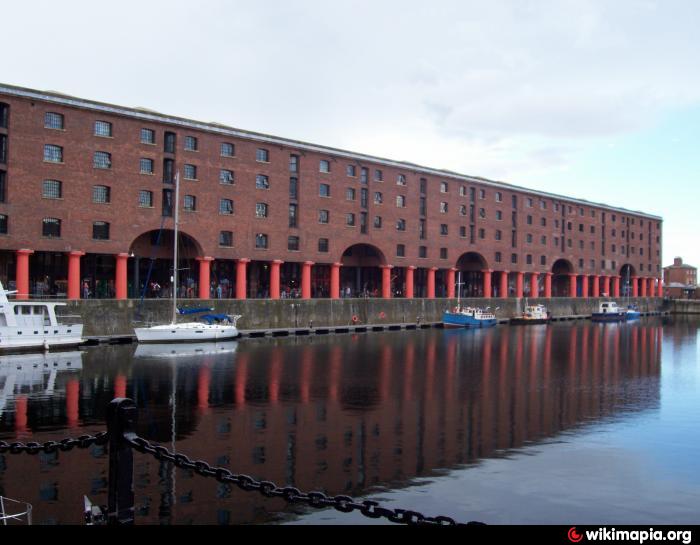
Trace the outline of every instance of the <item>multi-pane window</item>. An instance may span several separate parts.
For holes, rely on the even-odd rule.
[[[233,231],[220,231],[219,236],[219,246],[226,247],[233,247]]]
[[[0,103],[0,127],[4,128],[8,128],[9,114],[9,105],[2,103]]]
[[[56,218],[44,218],[42,222],[42,236],[47,237],[60,238],[61,234],[61,220]]]
[[[299,169],[299,156],[297,155],[290,155],[289,167],[289,171],[292,173],[297,173]]]
[[[354,226],[355,224],[355,214],[353,213],[350,213],[346,214],[346,225],[349,226]]]
[[[102,137],[112,137],[112,125],[110,122],[102,121],[96,121],[94,127],[94,135]]]
[[[419,190],[421,195],[425,195],[427,191],[427,179],[425,178],[420,178],[419,183]]]
[[[448,211],[448,203],[446,202],[441,202],[440,205],[440,212],[443,213],[447,213]]]
[[[481,239],[485,239],[486,235],[485,233],[485,229],[481,228],[480,228],[478,232],[479,238]]]
[[[103,169],[111,169],[112,164],[111,155],[109,152],[96,151],[94,154],[93,163],[94,168]]]
[[[347,165],[346,168],[346,172],[347,176],[351,177],[355,177],[356,175],[356,166],[354,165]]]
[[[440,248],[440,259],[447,259],[448,257],[448,249],[446,248]]]
[[[460,226],[459,231],[460,229],[460,237],[466,238],[465,237],[467,236],[466,227],[467,226]]]
[[[319,171],[322,173],[330,173],[330,161],[326,160],[320,160],[319,165]]]
[[[230,215],[234,213],[234,205],[233,200],[229,199],[220,199],[219,209],[219,213],[225,215]]]
[[[8,218],[6,215],[0,214],[0,234],[7,234],[8,232]]]
[[[63,148],[59,146],[46,144],[44,147],[44,161],[50,162],[61,163],[63,162]]]
[[[440,192],[443,193],[447,193],[448,191],[448,183],[443,181],[443,182],[440,183]]]
[[[98,221],[93,223],[93,239],[98,240],[109,240],[110,236],[109,237],[110,223]]]
[[[164,153],[175,153],[176,143],[176,134],[171,132],[166,132],[164,136]]]
[[[197,151],[198,147],[198,140],[196,137],[192,136],[186,136],[184,140],[184,149],[188,151]]]
[[[399,257],[405,257],[405,245],[403,244],[398,244],[397,247],[396,252],[396,256]]]
[[[289,195],[290,199],[298,199],[298,178],[294,177],[290,177],[289,188]]]
[[[383,181],[383,174],[382,170],[379,169],[375,169],[374,178],[374,180],[379,182]]]
[[[329,250],[329,240],[326,238],[320,238],[318,241],[318,252],[323,253],[327,253]]]
[[[98,185],[93,187],[93,202],[103,204],[110,203],[111,199],[111,189],[107,186]]]
[[[184,178],[186,179],[193,180],[197,180],[197,166],[189,164],[185,164],[184,169]]]
[[[425,246],[419,246],[419,250],[418,255],[419,258],[427,258],[427,247]]]
[[[151,129],[142,128],[140,132],[141,143],[148,144],[156,144],[155,137],[155,131]]]
[[[196,209],[196,197],[192,195],[185,195],[184,200],[183,207],[185,211],[195,211]]]
[[[64,117],[62,114],[51,112],[45,112],[45,128],[63,130],[64,128]]]
[[[235,148],[234,144],[226,142],[222,143],[221,142],[220,152],[222,157],[234,157],[235,155]]]
[[[62,182],[55,180],[44,180],[43,183],[42,194],[43,198],[52,199],[58,199],[62,198]]]
[[[495,252],[495,262],[499,263],[502,262],[502,253],[500,252]]]
[[[268,176],[259,174],[257,175],[256,176],[256,188],[259,189],[269,189],[270,185]]]
[[[502,219],[502,211],[498,210],[496,212],[496,220],[501,221]]]
[[[362,167],[361,170],[361,180],[360,180],[362,184],[367,184],[368,182],[368,169],[364,167]]]
[[[531,265],[533,261],[532,259],[532,255],[531,254],[527,254],[526,257],[526,264]]]
[[[265,163],[269,162],[269,150],[260,148],[256,150],[256,161],[261,162],[265,162]]]
[[[346,191],[346,200],[354,201],[356,198],[356,192],[354,188],[347,188]]]
[[[147,158],[140,158],[140,173],[145,174],[154,174],[154,160]]]
[[[268,216],[268,204],[266,203],[256,203],[256,205],[255,214],[257,218],[267,218]]]
[[[503,196],[501,192],[496,192],[495,194],[495,198],[496,202],[502,202],[503,198]]]
[[[397,185],[406,186],[407,184],[405,175],[401,174],[398,174],[397,179]]]
[[[255,235],[255,247],[259,249],[267,249],[268,247],[268,235],[263,233],[259,233]]]
[[[229,185],[234,185],[234,174],[232,170],[221,169],[219,178],[220,184]]]
[[[533,238],[532,234],[528,233],[527,235],[526,233],[526,243],[531,244],[533,240]]]
[[[448,225],[446,224],[441,224],[440,227],[440,234],[443,235],[448,235]]]
[[[405,231],[406,229],[406,220],[401,218],[397,220],[396,225],[396,229],[399,231]]]
[[[298,204],[290,204],[288,213],[289,225],[290,228],[297,228],[298,210]]]
[[[141,190],[139,193],[139,207],[148,208],[153,207],[153,191]]]
[[[459,214],[462,216],[466,216],[467,214],[467,206],[465,205],[460,205],[460,207]]]
[[[480,208],[479,211],[479,217],[481,218],[485,218],[486,216],[486,210],[484,208]]]
[[[499,241],[502,240],[502,231],[500,230],[496,230],[495,233],[495,240]]]
[[[288,250],[291,251],[299,251],[300,242],[300,238],[297,236],[289,236],[288,239]]]
[[[375,192],[374,195],[374,204],[382,204],[383,200],[383,196],[381,192]]]
[[[517,264],[518,260],[518,255],[514,253],[512,254],[511,255],[511,263],[513,264]]]
[[[330,197],[331,193],[330,192],[330,185],[328,184],[320,184],[319,189],[319,195],[322,197]]]
[[[398,195],[396,198],[396,206],[400,208],[405,208],[406,206],[406,197],[402,195]]]
[[[375,216],[373,220],[374,229],[375,228],[379,229],[382,228],[382,217],[380,216]]]

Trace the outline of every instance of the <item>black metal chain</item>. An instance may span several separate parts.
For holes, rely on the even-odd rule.
[[[458,523],[452,518],[445,516],[428,517],[417,511],[382,508],[376,501],[367,500],[359,502],[347,495],[328,496],[324,493],[316,491],[305,493],[292,486],[280,487],[269,481],[259,481],[248,475],[236,474],[222,467],[213,467],[204,461],[193,461],[184,454],[174,454],[161,445],[153,445],[146,440],[132,433],[127,433],[124,437],[127,443],[136,451],[154,456],[158,460],[170,462],[179,468],[191,470],[202,476],[213,477],[220,483],[231,483],[246,491],[256,491],[269,498],[282,498],[290,503],[303,503],[315,508],[332,507],[339,511],[346,513],[358,511],[365,516],[375,519],[383,517],[394,523],[420,525],[465,526],[465,523]],[[469,525],[483,524],[478,522],[468,522]]]
[[[67,452],[76,447],[81,449],[85,449],[95,445],[106,445],[109,441],[107,432],[99,432],[95,436],[87,435],[82,435],[77,438],[67,438],[60,441],[49,441],[44,443],[30,442],[25,444],[20,442],[16,442],[8,443],[4,441],[0,441],[0,454],[8,453],[13,454],[20,454],[24,453],[34,455],[38,454],[39,452],[52,453],[59,451]]]

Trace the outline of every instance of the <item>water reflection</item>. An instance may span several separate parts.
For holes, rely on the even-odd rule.
[[[114,397],[133,397],[140,409],[138,432],[145,437],[219,466],[304,489],[363,495],[376,486],[401,487],[418,477],[488,458],[501,457],[528,444],[594,423],[625,418],[628,414],[659,409],[662,323],[651,319],[631,324],[553,324],[549,326],[503,327],[477,332],[430,330],[313,338],[250,340],[204,346],[115,346],[59,355],[7,357],[0,364],[0,438],[48,440],[102,429],[106,404]],[[138,454],[135,471],[139,522],[196,523],[264,522],[289,516],[284,503],[219,484]],[[103,449],[96,447],[87,452],[60,453],[55,459],[0,456],[0,493],[34,503],[36,522],[80,522],[83,492],[105,504],[107,460]],[[16,358],[26,358],[34,372],[25,377]]]

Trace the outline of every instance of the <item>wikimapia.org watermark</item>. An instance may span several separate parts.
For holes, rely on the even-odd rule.
[[[568,537],[571,542],[578,543],[582,541],[585,537],[586,541],[626,541],[637,542],[642,544],[648,541],[680,541],[686,545],[692,543],[692,531],[688,530],[678,531],[671,530],[667,531],[650,529],[648,530],[617,530],[614,528],[609,528],[601,527],[596,530],[586,530],[579,534],[575,526],[568,531]]]

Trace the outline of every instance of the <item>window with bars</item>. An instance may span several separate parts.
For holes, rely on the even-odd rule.
[[[220,147],[220,152],[221,156],[226,157],[234,157],[235,155],[235,147],[233,143],[223,142]]]
[[[104,121],[96,121],[94,127],[94,135],[102,137],[112,137],[112,123]]]
[[[112,163],[111,154],[107,152],[98,151],[94,153],[93,164],[94,168],[101,169],[111,169]]]
[[[196,211],[196,196],[190,195],[185,195],[184,198],[183,205],[183,209],[186,211]]]
[[[145,190],[141,190],[139,193],[139,207],[148,208],[153,207],[153,192]]]
[[[45,112],[45,118],[44,127],[51,129],[64,130],[64,116],[61,114],[53,112]]]
[[[110,236],[110,224],[107,222],[93,222],[93,240],[109,240]]]
[[[269,150],[260,148],[256,150],[256,160],[257,162],[261,162],[268,163],[269,161]]]
[[[289,228],[296,228],[298,221],[298,205],[294,204],[290,204],[288,213],[289,223]]]
[[[142,158],[140,160],[140,174],[154,174],[154,159]]]
[[[354,201],[356,197],[356,193],[354,188],[347,188],[346,191],[346,200]]]
[[[318,218],[318,222],[322,224],[328,224],[329,222],[329,211],[327,210],[319,210]]]
[[[270,187],[269,180],[268,176],[259,174],[257,175],[256,176],[256,188],[259,189],[269,189]]]
[[[198,149],[198,140],[196,137],[192,136],[185,136],[184,143],[184,149],[187,151],[197,151]]]
[[[59,146],[55,145],[50,145],[48,144],[44,146],[44,161],[58,163],[63,163],[63,148]]]
[[[93,186],[93,203],[101,203],[103,204],[110,203],[111,192],[108,186],[97,185],[99,186]]]
[[[189,164],[184,165],[184,178],[190,180],[197,180],[197,166]]]
[[[256,203],[255,214],[257,218],[267,218],[268,216],[268,204],[266,203]]]
[[[56,218],[44,218],[42,222],[42,236],[52,238],[60,238],[61,234],[61,220]]]
[[[219,213],[223,215],[232,215],[234,212],[234,204],[233,200],[229,199],[220,199],[219,209]]]
[[[319,172],[324,173],[330,173],[330,161],[326,160],[320,160],[319,163]]]
[[[233,247],[233,231],[220,231],[219,236],[219,246],[226,247]]]
[[[329,239],[325,238],[320,238],[318,241],[318,252],[321,253],[327,253],[329,250]]]
[[[234,185],[234,172],[230,170],[221,169],[219,178],[220,184],[229,185]]]
[[[141,143],[148,144],[155,144],[156,142],[155,131],[151,129],[141,128],[140,135]]]
[[[43,198],[52,199],[58,199],[62,198],[62,182],[57,180],[44,180],[43,183],[42,194]]]

